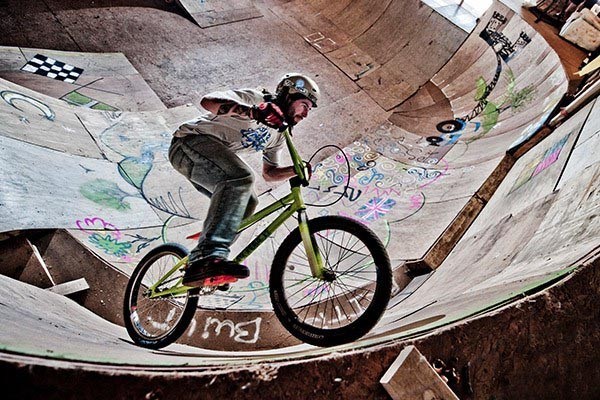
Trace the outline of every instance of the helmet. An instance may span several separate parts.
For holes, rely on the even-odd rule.
[[[276,96],[279,98],[295,94],[299,94],[307,98],[313,103],[313,107],[317,107],[317,103],[320,95],[320,91],[317,84],[312,79],[305,75],[298,73],[286,73],[281,79],[276,89]]]

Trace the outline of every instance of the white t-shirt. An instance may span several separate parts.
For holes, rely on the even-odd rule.
[[[285,141],[283,134],[279,132],[245,116],[221,116],[208,113],[207,114],[180,126],[173,136],[180,137],[194,134],[209,135],[218,139],[234,152],[262,152],[264,162],[275,166],[279,165],[281,149],[284,147]],[[209,93],[205,98],[212,99],[233,100],[239,104],[251,107],[264,101],[264,96],[260,91],[253,89],[240,89]]]

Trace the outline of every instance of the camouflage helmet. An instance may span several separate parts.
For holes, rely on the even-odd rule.
[[[317,107],[318,100],[320,95],[320,91],[318,86],[314,80],[303,74],[299,73],[286,73],[280,80],[275,93],[277,97],[294,95],[295,94],[299,94],[310,100],[313,104],[313,107]]]

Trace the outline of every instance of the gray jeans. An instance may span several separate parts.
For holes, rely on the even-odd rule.
[[[203,231],[197,246],[190,252],[190,261],[194,261],[207,256],[217,256],[225,258],[229,256],[231,243],[235,240],[238,228],[242,219],[252,214],[259,202],[253,190],[254,176],[251,168],[231,150],[217,139],[206,135],[189,135],[182,138],[173,137],[169,151],[169,160],[176,170],[182,174],[193,184],[196,189],[210,198],[210,206],[203,225]]]

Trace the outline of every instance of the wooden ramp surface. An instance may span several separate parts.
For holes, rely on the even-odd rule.
[[[250,19],[262,17],[262,13],[253,4],[251,0],[216,1],[202,0],[177,0],[178,3],[185,9],[201,28],[205,28],[217,25],[227,24]]]
[[[139,111],[162,110],[166,108],[163,103],[124,55],[120,53],[89,53],[13,47],[0,47],[0,78],[13,82],[42,94],[61,99],[71,104],[99,110],[114,111]],[[50,70],[55,65],[66,71],[79,68],[81,72],[73,82],[66,81],[59,75],[48,75],[56,71]],[[47,72],[42,68],[41,58],[46,60]]]
[[[324,92],[322,102],[297,129],[297,146],[308,156],[323,144],[333,143],[343,148],[351,166],[349,170],[340,154],[319,155],[307,198],[311,203],[324,204],[340,198],[332,207],[311,210],[311,215],[340,214],[356,219],[370,226],[385,242],[395,267],[427,257],[450,227],[462,216],[460,229],[470,229],[449,255],[440,256],[434,272],[396,297],[381,323],[365,341],[382,341],[420,332],[476,314],[565,271],[593,249],[594,238],[598,237],[597,194],[590,189],[598,178],[598,152],[585,152],[597,144],[598,104],[589,106],[518,162],[494,194],[487,181],[503,168],[507,150],[515,143],[527,139],[546,118],[566,91],[567,82],[558,57],[535,31],[509,8],[496,2],[469,36],[417,0],[316,2],[279,2],[270,9],[272,21],[265,18],[245,19],[204,29],[177,15],[162,13],[160,20],[170,24],[160,32],[167,45],[157,46],[147,58],[166,59],[180,53],[191,70],[174,68],[176,79],[186,79],[196,96],[231,85],[274,84],[281,73],[298,68],[316,77]],[[207,202],[169,166],[166,155],[172,131],[182,122],[196,117],[201,111],[190,105],[154,112],[105,112],[78,108],[2,79],[0,106],[0,167],[1,171],[0,214],[1,231],[36,228],[65,228],[100,257],[127,274],[152,246],[167,240],[187,244],[184,236],[200,230]],[[270,260],[285,231],[249,262],[252,277],[231,291],[244,298],[230,309],[271,311],[267,287]],[[96,36],[86,36],[74,11],[56,16],[88,47],[100,47]],[[240,64],[241,55],[253,56],[260,47],[254,38],[277,40],[277,52],[265,52],[252,64]],[[260,204],[266,204],[288,189],[285,184],[262,192]],[[95,233],[101,231],[113,246],[98,243]],[[488,110],[475,112],[484,93]],[[372,71],[360,75],[358,68],[371,63]],[[438,123],[458,129],[439,132]],[[245,313],[235,313],[236,323],[242,321]],[[157,85],[176,81],[170,75]],[[366,8],[375,12],[362,21]],[[245,2],[233,2],[230,7],[242,7]],[[524,33],[530,40],[517,43]]]

